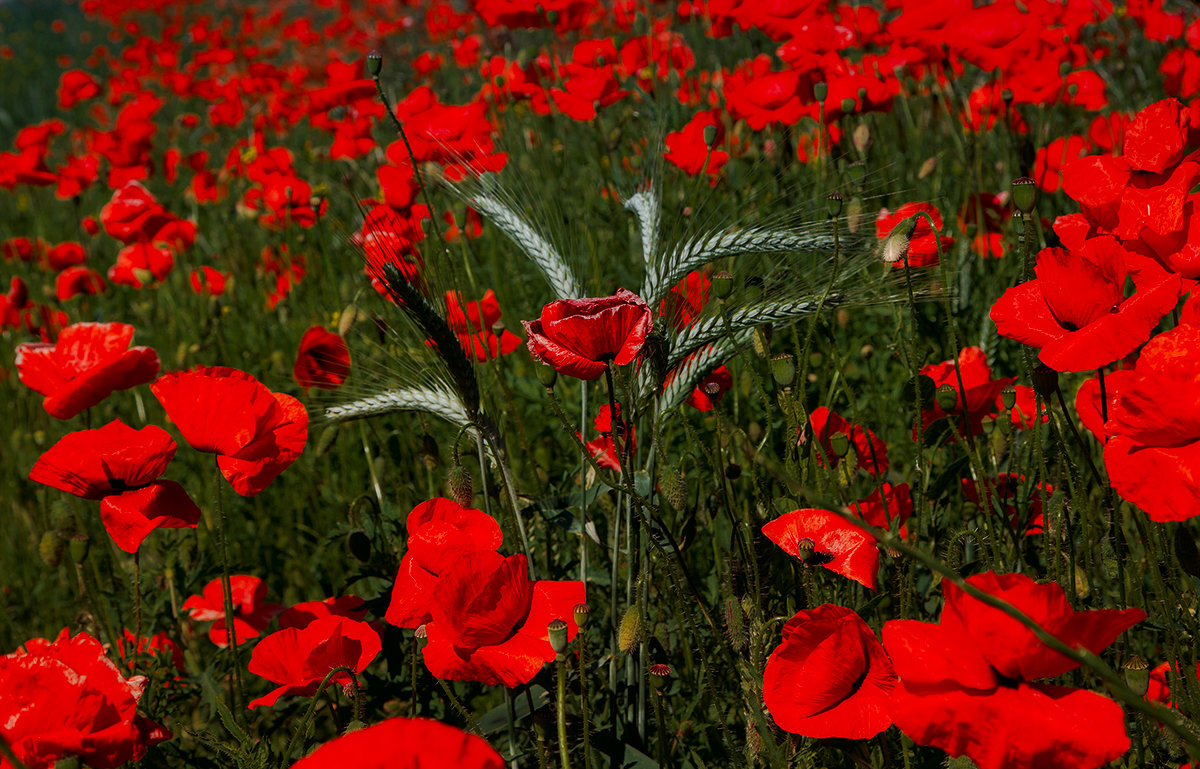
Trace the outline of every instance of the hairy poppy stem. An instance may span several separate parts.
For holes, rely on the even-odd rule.
[[[0,734],[0,754],[13,765],[14,769],[28,769],[27,765],[22,762],[14,753],[6,740],[4,739],[3,734]]]
[[[557,669],[557,727],[560,752],[561,769],[570,769],[569,746],[567,739],[566,722],[566,665],[565,660],[560,656],[556,663]]]
[[[471,733],[481,737],[483,736],[483,732],[472,715],[462,704],[454,694],[448,682],[442,679],[437,679],[440,685],[455,711],[463,718],[467,725],[466,730]]]

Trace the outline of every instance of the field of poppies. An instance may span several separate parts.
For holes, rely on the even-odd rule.
[[[1200,15],[1163,0],[972,1],[526,0],[14,0],[0,4],[0,364],[5,410],[0,451],[0,769],[427,767],[826,767],[1023,769],[1194,766],[1200,747],[1200,296]]]

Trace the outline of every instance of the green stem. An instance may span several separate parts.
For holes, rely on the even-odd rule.
[[[349,674],[352,680],[355,693],[355,698],[357,702],[358,687],[355,672],[349,666],[339,666],[330,670],[324,677],[317,690],[312,695],[309,706],[287,744],[284,755],[284,760],[290,762],[297,743],[309,730],[312,721],[321,696],[336,674],[344,672]]]
[[[222,501],[222,479],[218,469],[216,500],[218,525],[217,530],[221,562],[221,578],[227,639],[233,665],[231,699],[232,704],[231,712],[239,714],[242,691],[242,680],[235,624],[235,614],[232,596],[228,550],[227,521],[226,514]]]
[[[455,711],[463,718],[467,725],[467,731],[478,736],[482,737],[483,733],[475,719],[471,714],[462,704],[454,694],[448,682],[442,679],[438,679],[440,685]]]
[[[566,727],[566,710],[565,706],[566,698],[566,668],[565,659],[560,657],[557,662],[557,725],[560,753],[561,769],[570,769],[569,748]]]

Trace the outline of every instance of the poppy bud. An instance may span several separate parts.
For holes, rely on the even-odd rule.
[[[844,457],[848,454],[850,447],[850,443],[849,438],[846,433],[842,432],[832,434],[829,438],[829,442],[830,448],[833,454],[840,458]]]
[[[326,426],[319,436],[315,448],[315,453],[318,458],[323,456],[331,449],[335,442],[339,432],[339,423],[333,423]]]
[[[809,561],[815,553],[815,541],[808,537],[804,537],[797,543],[798,557],[803,562]]]
[[[90,538],[87,534],[78,533],[69,538],[69,548],[72,560],[75,564],[82,564],[87,558],[90,547]]]
[[[714,295],[721,299],[727,298],[731,295],[733,288],[733,275],[727,271],[722,270],[713,274],[710,279],[710,287]]]
[[[50,519],[51,528],[64,537],[69,536],[76,532],[76,525],[73,511],[70,505],[66,500],[58,499],[53,502],[51,506]]]
[[[1016,401],[1016,393],[1015,388],[1011,385],[1007,385],[1001,392],[1001,397],[1004,408],[1010,410],[1015,407]]]
[[[1012,432],[1012,421],[1010,415],[1006,414],[995,419],[995,426],[1002,435],[1007,436]]]
[[[709,124],[704,127],[703,136],[707,148],[712,149],[715,145],[717,138],[717,126]]]
[[[1145,696],[1148,690],[1149,682],[1149,663],[1143,658],[1136,655],[1126,660],[1122,667],[1125,682],[1133,692],[1139,696]]]
[[[366,314],[359,310],[355,304],[351,303],[339,315],[337,332],[339,336],[345,337],[357,321],[366,318]]]
[[[581,631],[586,627],[590,614],[590,606],[585,603],[574,605],[573,612],[573,617],[576,624]]]
[[[547,628],[549,641],[560,662],[566,658],[566,651],[568,647],[568,627],[566,622],[560,618],[556,618],[549,623]]]
[[[835,218],[841,215],[844,205],[844,197],[836,191],[831,193],[826,197],[827,205],[827,209],[829,216]]]
[[[681,470],[676,468],[667,468],[664,472],[660,482],[660,488],[663,495],[674,510],[681,510],[685,507],[687,499],[685,477]]]
[[[639,641],[641,637],[641,616],[640,609],[636,604],[628,607],[620,624],[618,636],[618,647],[624,653],[629,653]]]
[[[448,476],[447,485],[453,499],[462,507],[467,508],[471,506],[474,497],[473,480],[469,471],[462,464],[455,464]]]
[[[1020,177],[1012,181],[1012,199],[1015,207],[1024,215],[1031,213],[1036,203],[1037,195],[1037,188],[1035,180],[1029,177]]]
[[[867,171],[865,163],[861,161],[856,161],[848,166],[846,170],[849,178],[855,188],[860,188],[865,180]]]
[[[376,50],[371,50],[366,57],[366,69],[369,76],[376,77],[381,73],[382,67],[382,56],[380,52]]]
[[[773,377],[776,383],[782,388],[789,389],[793,386],[796,376],[796,363],[794,355],[787,353],[782,353],[775,356],[771,359],[771,368]]]
[[[1048,399],[1058,391],[1058,372],[1043,364],[1039,364],[1034,369],[1032,373],[1032,381],[1035,392],[1044,399]]]
[[[853,114],[856,108],[856,103],[854,99],[850,97],[842,99],[841,106],[842,112],[846,114]]]
[[[661,691],[667,687],[668,679],[671,674],[671,669],[667,664],[657,663],[649,666],[648,671],[650,675],[650,682],[653,688],[657,691]]]
[[[816,101],[822,102],[827,98],[828,92],[828,84],[822,81],[823,82],[818,82],[813,85],[813,93]]]
[[[67,541],[56,531],[45,531],[42,536],[39,546],[39,551],[42,561],[47,567],[56,568],[61,562],[65,552]]]
[[[899,228],[894,231],[884,240],[880,257],[882,261],[888,264],[896,263],[902,261],[908,253],[909,247],[909,238],[904,229]]]
[[[540,383],[548,390],[553,388],[556,382],[558,374],[557,370],[552,366],[543,363],[539,365],[537,372],[537,376]]]
[[[362,529],[354,529],[347,534],[346,541],[347,549],[354,558],[359,561],[365,563],[370,560],[371,552],[371,542],[369,537]]]
[[[950,385],[940,385],[935,392],[935,400],[937,405],[944,411],[948,412],[955,408],[958,402],[958,393],[956,389]]]

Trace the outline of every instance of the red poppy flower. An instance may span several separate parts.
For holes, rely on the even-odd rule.
[[[285,608],[278,604],[265,602],[268,587],[260,578],[248,575],[231,575],[229,579],[234,613],[234,630],[236,639],[240,643],[248,639],[258,637],[274,617]],[[192,595],[182,605],[194,621],[215,621],[209,632],[209,639],[218,647],[228,646],[228,636],[225,619],[224,594],[222,580],[219,576],[206,585],[201,595]]]
[[[293,378],[307,393],[313,386],[328,390],[335,390],[344,384],[350,370],[350,358],[347,344],[342,337],[319,326],[313,326],[307,330],[301,340],[293,370]]]
[[[152,384],[151,389],[189,444],[198,450],[217,454],[218,466],[235,491],[244,496],[253,496],[261,492],[301,454],[307,438],[308,415],[303,405],[291,395],[272,392],[250,375],[239,370],[222,367],[199,367],[190,371],[167,373]]]
[[[1078,134],[1057,138],[1045,147],[1038,149],[1035,156],[1033,176],[1038,186],[1044,193],[1051,194],[1057,192],[1060,186],[1067,186],[1066,192],[1077,200],[1070,187],[1071,179],[1078,173],[1074,170],[1074,164],[1087,153],[1087,140]]]
[[[182,649],[164,632],[158,633],[151,637],[135,637],[134,633],[126,628],[116,646],[117,653],[122,662],[126,662],[135,650],[140,655],[148,655],[156,658],[161,656],[169,660],[172,667],[179,672],[186,672],[185,661]]]
[[[131,388],[151,381],[159,372],[159,360],[155,351],[148,347],[129,347],[134,333],[134,326],[118,323],[78,323],[63,329],[56,343],[28,343],[17,346],[16,365],[22,382],[45,397],[42,403],[49,414],[59,419],[68,419],[106,399],[113,391]]]
[[[333,616],[344,617],[361,622],[368,612],[364,599],[351,595],[332,597],[322,600],[302,602],[294,605],[279,614],[279,625],[281,629],[305,627],[316,619]]]
[[[952,583],[944,582],[945,604],[939,624],[900,619],[887,622],[881,636],[901,681],[893,693],[891,712],[896,725],[918,744],[938,747],[953,756],[967,755],[982,769],[1020,769],[1050,766],[1091,769],[1117,758],[1129,748],[1122,709],[1110,699],[1088,691],[1036,683],[1037,679],[1057,676],[1079,667],[1077,663],[1047,647],[1015,619],[969,596]],[[1059,584],[1038,584],[1026,575],[985,573],[968,578],[967,582],[1012,604],[1066,644],[1098,653],[1133,625],[1147,617],[1142,609],[1074,611]]]
[[[115,191],[109,202],[101,209],[100,220],[108,234],[126,244],[138,242],[149,242],[155,239],[159,231],[175,220],[175,216],[166,210],[140,182],[132,181]]]
[[[64,302],[80,294],[95,295],[103,292],[108,289],[104,279],[95,269],[80,265],[66,268],[56,276],[55,285],[55,294],[59,301]]]
[[[596,459],[598,466],[618,472],[621,470],[619,452],[625,450],[625,440],[621,439],[620,450],[613,436],[612,408],[606,404],[601,406],[593,423],[599,437],[585,444],[586,449]],[[633,451],[634,437],[633,425],[627,425],[629,431],[628,438],[630,445],[629,451]],[[617,418],[620,419],[621,407],[617,404]]]
[[[1099,368],[1127,355],[1147,340],[1160,319],[1176,305],[1181,287],[1179,275],[1167,275],[1141,288],[1131,297],[1125,297],[1127,251],[1111,236],[1089,238],[1080,249],[1045,248],[1039,253],[1035,269],[1037,277],[1007,290],[993,306],[991,315],[1001,335],[1041,349],[1039,360],[1057,371],[1081,371]]]
[[[823,566],[831,571],[858,582],[871,589],[876,589],[876,576],[878,565],[878,551],[873,537],[833,512],[817,509],[800,509],[786,514],[762,526],[763,534],[789,554],[802,560],[806,566]]]
[[[1014,530],[1021,536],[1031,536],[1043,533],[1043,499],[1049,499],[1054,493],[1054,487],[1045,483],[1023,492],[1022,487],[1027,480],[1023,476],[1012,473],[1002,473],[985,485],[968,478],[961,479],[964,496],[972,502],[985,508],[985,512],[990,514],[995,509],[990,495],[994,492],[999,509],[1008,517]]]
[[[706,273],[693,270],[671,289],[660,305],[659,316],[663,319],[677,332],[682,331],[693,323],[703,312],[708,300],[712,282]]]
[[[720,110],[714,109],[698,112],[680,131],[668,133],[664,142],[668,151],[662,156],[669,162],[683,170],[685,174],[694,175],[704,173],[710,176],[719,175],[729,156],[727,152],[718,148],[724,141],[724,128],[720,120]],[[706,131],[711,127],[713,131],[713,140],[711,148],[705,138]]]
[[[192,271],[190,278],[190,285],[196,294],[218,297],[224,294],[229,275],[206,265]]]
[[[1161,522],[1183,520],[1200,514],[1200,479],[1194,469],[1200,461],[1200,347],[1200,326],[1182,325],[1152,339],[1143,349],[1132,375],[1124,378],[1109,410],[1104,458],[1112,486],[1122,497],[1143,509],[1152,520]]]
[[[1118,394],[1134,376],[1131,363],[1129,368],[1124,368],[1105,373],[1105,394],[1108,400],[1106,406],[1101,405],[1099,382],[1098,376],[1093,376],[1084,381],[1076,395],[1075,406],[1081,422],[1101,444],[1107,443],[1108,438],[1105,414],[1111,415],[1115,409]]]
[[[939,238],[934,233],[934,227],[940,232],[943,227],[943,219],[936,207],[929,203],[913,202],[901,205],[894,213],[883,207],[876,219],[876,237],[884,242],[895,234],[908,236],[906,246],[892,254],[890,250],[883,257],[895,267],[903,267],[905,253],[910,267],[937,266]],[[940,240],[942,251],[946,252],[953,245],[953,237],[942,233]],[[900,226],[907,220],[919,213],[927,214],[929,218],[923,216]],[[934,226],[930,225],[931,218]]]
[[[876,475],[886,472],[889,466],[886,443],[880,439],[871,431],[865,428],[851,423],[825,406],[815,408],[809,415],[809,423],[818,446],[817,457],[818,464],[836,468],[842,459],[832,449],[831,440],[832,436],[839,433],[847,435],[854,451],[858,467],[869,473]]]
[[[426,624],[428,643],[422,650],[426,666],[435,677],[446,680],[476,681],[489,685],[515,686],[529,682],[547,662],[553,661],[556,655],[549,642],[547,626],[554,619],[563,619],[568,625],[568,640],[573,639],[578,629],[574,620],[574,606],[585,601],[585,587],[582,581],[531,581],[525,555],[503,556],[492,551],[478,550],[473,552],[461,552],[440,574],[434,589],[431,608],[432,620]]]
[[[858,501],[848,509],[869,524],[878,528],[891,530],[892,521],[898,519],[900,537],[908,538],[906,523],[914,511],[909,483],[894,485],[885,481],[879,488],[866,498]]]
[[[75,106],[78,102],[94,98],[100,94],[101,90],[99,82],[91,75],[81,70],[75,69],[62,72],[58,93],[59,108],[65,111]]]
[[[892,725],[888,704],[896,679],[891,663],[875,634],[852,609],[826,603],[810,611],[800,611],[784,625],[781,644],[772,651],[763,674],[763,699],[777,725],[784,731],[815,738],[869,739]]]
[[[480,301],[464,302],[460,292],[446,291],[446,321],[459,340],[460,345],[468,358],[481,363],[509,354],[520,347],[521,339],[505,328],[495,329],[501,318],[501,311],[493,289],[488,289]]]
[[[154,281],[161,282],[169,276],[175,265],[175,255],[171,248],[160,243],[137,242],[126,246],[119,251],[115,263],[108,271],[108,280],[121,285],[127,285],[134,288],[140,288]]]
[[[694,388],[687,401],[691,406],[702,412],[707,412],[713,410],[733,384],[731,372],[723,365],[713,371]]]
[[[270,693],[248,703],[251,710],[261,705],[272,706],[283,695],[313,696],[321,683],[334,668],[345,666],[360,674],[382,650],[379,634],[366,623],[339,616],[317,618],[303,628],[290,627],[264,637],[254,648],[248,667],[250,672],[281,685]],[[350,673],[338,672],[330,681],[345,685],[352,683]]]
[[[962,434],[961,421],[964,389],[969,422],[970,435],[981,434],[983,418],[996,413],[998,399],[1003,389],[1015,381],[1015,377],[995,380],[991,379],[991,370],[981,349],[977,347],[962,348],[958,360],[958,372],[953,360],[924,366],[919,373],[931,378],[936,388],[946,385],[954,389],[959,397],[952,413],[956,432]],[[948,415],[936,402],[932,410],[922,411],[923,423],[926,429],[935,421]],[[959,388],[959,372],[962,379],[962,389]]]
[[[544,306],[540,319],[522,322],[527,334],[527,347],[534,358],[555,368],[559,373],[585,380],[593,380],[602,376],[608,364],[625,365],[637,358],[652,327],[651,313],[645,301],[628,290],[621,288],[611,297],[559,300]]]
[[[402,559],[385,617],[387,622],[402,628],[416,628],[432,619],[430,603],[438,577],[459,551],[485,550],[494,551],[502,544],[503,536],[499,525],[493,518],[478,510],[463,507],[448,498],[434,498],[418,505],[407,515],[408,549]]]
[[[366,728],[349,732],[326,743],[293,765],[291,769],[389,769],[393,767],[422,767],[451,766],[460,769],[505,769],[505,761],[483,738],[469,734],[449,725],[423,718],[392,718]]]
[[[96,639],[82,632],[72,638],[65,628],[54,642],[29,642],[25,649],[0,657],[0,714],[0,735],[19,760],[31,769],[51,769],[59,758],[76,756],[94,769],[111,769],[142,758],[149,747],[173,736],[166,728],[135,713],[146,684],[145,676],[123,677],[115,664],[105,656],[105,647]]]
[[[1145,697],[1146,701],[1155,702],[1172,707],[1179,707],[1172,700],[1168,677],[1172,671],[1179,675],[1179,669],[1169,661],[1164,661],[1149,671],[1149,684]],[[1200,663],[1196,663],[1195,676],[1200,680]]]
[[[101,516],[107,531],[119,547],[127,552],[136,552],[149,532],[159,528],[196,528],[202,513],[178,482],[158,480],[176,453],[176,444],[164,430],[153,425],[135,430],[117,419],[100,429],[79,431],[68,434],[40,457],[30,472],[30,479],[87,499],[101,500]]]

